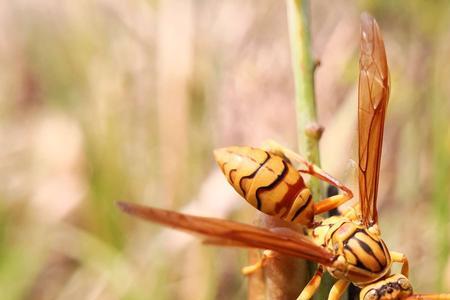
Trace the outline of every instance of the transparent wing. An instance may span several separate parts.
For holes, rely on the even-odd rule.
[[[304,235],[292,231],[292,234],[285,234],[275,233],[267,229],[220,219],[193,216],[166,210],[149,207],[127,202],[118,202],[118,206],[125,212],[131,215],[136,216],[149,221],[192,233],[200,234],[207,239],[207,243],[220,245],[246,247],[251,248],[268,249],[276,251],[283,254],[310,260],[328,266],[332,264],[334,257],[331,253],[324,248],[317,245]]]
[[[384,45],[380,30],[377,23],[374,18],[367,14],[361,14],[361,46],[358,104],[359,160],[359,181],[361,212],[362,220],[365,225],[370,225],[377,222],[377,198],[380,166],[385,116],[386,109],[388,102],[390,88],[389,83],[389,74]]]

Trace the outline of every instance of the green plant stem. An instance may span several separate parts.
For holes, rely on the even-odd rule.
[[[312,55],[311,46],[311,39],[309,27],[309,19],[307,14],[309,10],[309,1],[303,0],[287,0],[288,25],[289,29],[291,50],[291,57],[293,69],[295,90],[295,98],[297,121],[297,129],[298,147],[301,154],[305,156],[309,161],[319,165],[320,163],[319,145],[320,133],[317,124],[317,118],[314,88],[314,75],[315,63]],[[318,181],[313,179],[310,186],[316,199],[323,194],[322,190]]]
[[[288,23],[290,36],[291,56],[294,77],[295,91],[295,97],[297,121],[297,135],[299,152],[303,155],[311,162],[317,165],[320,165],[319,143],[321,132],[320,126],[318,126],[314,88],[314,73],[316,65],[312,54],[311,45],[311,39],[308,14],[309,10],[309,1],[305,0],[287,0],[287,5]],[[328,274],[325,274],[320,287],[315,295],[315,299],[326,299],[332,284],[332,280]],[[321,182],[312,177],[309,186],[315,199],[324,199],[324,194]],[[311,275],[316,267],[315,264],[309,263],[309,268],[305,268],[303,272],[307,272]]]

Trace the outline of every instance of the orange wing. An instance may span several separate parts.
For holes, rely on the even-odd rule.
[[[292,234],[283,234],[271,232],[270,230],[253,226],[220,219],[192,216],[171,211],[153,208],[127,202],[118,202],[118,206],[126,213],[139,217],[148,221],[159,223],[177,229],[199,234],[206,236],[211,244],[216,244],[273,250],[283,254],[310,260],[327,266],[331,265],[335,256],[324,248],[317,245],[304,235],[292,231]]]
[[[377,222],[377,198],[381,155],[382,149],[383,133],[386,109],[388,102],[390,88],[388,68],[383,40],[377,23],[374,18],[367,14],[361,14],[361,47],[358,104],[359,162],[359,181],[361,212],[363,223],[368,226]]]

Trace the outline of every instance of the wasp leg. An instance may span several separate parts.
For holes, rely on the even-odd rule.
[[[339,206],[349,200],[353,197],[353,193],[350,189],[335,178],[321,169],[321,168],[309,162],[304,158],[300,155],[291,150],[286,148],[271,140],[270,140],[265,143],[266,144],[265,148],[269,151],[275,154],[297,162],[304,165],[307,168],[299,170],[299,172],[308,174],[312,176],[316,177],[332,185],[343,191],[343,195],[337,195],[326,198],[315,204],[314,210],[314,214],[320,214],[326,212],[335,208]]]
[[[402,253],[397,252],[393,251],[390,251],[390,254],[393,262],[403,263],[402,264],[401,274],[408,278],[409,272],[409,263],[407,257]]]
[[[308,283],[302,291],[297,300],[307,300],[311,299],[314,294],[319,286],[320,285],[324,270],[323,266],[319,265],[315,273]]]
[[[243,267],[241,270],[242,273],[247,276],[250,275],[255,272],[264,267],[267,262],[267,260],[276,257],[276,253],[270,250],[264,250],[262,256],[260,260],[254,264],[247,266]]]
[[[348,287],[350,283],[349,281],[342,279],[340,279],[334,284],[330,291],[329,295],[328,300],[339,300],[345,291]]]

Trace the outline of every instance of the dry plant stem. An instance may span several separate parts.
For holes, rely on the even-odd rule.
[[[248,300],[265,300],[265,292],[266,288],[264,276],[264,269],[260,269],[255,272],[249,276],[248,281],[248,297],[247,295]],[[259,250],[255,249],[249,249],[248,252],[248,261],[250,265],[258,262],[261,258],[261,254]]]
[[[309,279],[309,274],[303,271],[308,269],[306,261],[292,258],[293,257],[276,254],[276,256],[267,260],[263,268],[249,275],[248,288],[248,300],[287,300],[296,299],[300,293],[302,287],[306,284]],[[293,225],[279,219],[271,217],[262,213],[258,214],[255,226],[270,228],[291,227]],[[256,263],[261,257],[261,252],[257,250],[250,250],[249,254],[250,260],[250,264]]]
[[[287,300],[296,299],[307,282],[309,278],[309,273],[307,272],[308,266],[306,261],[283,255],[277,255],[274,259],[269,259],[267,264],[264,269],[266,288],[266,299],[273,300]],[[271,217],[266,217],[266,227],[271,227],[273,228],[286,226],[291,227],[290,224]]]

